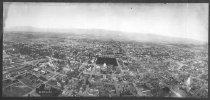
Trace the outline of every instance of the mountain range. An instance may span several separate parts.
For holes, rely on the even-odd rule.
[[[101,29],[65,29],[47,29],[37,28],[29,26],[19,26],[17,27],[13,27],[8,29],[4,29],[4,33],[11,32],[24,32],[46,33],[66,34],[70,34],[77,35],[82,37],[98,39],[106,39],[104,40],[110,39],[122,41],[126,41],[126,40],[130,41],[147,42],[165,43],[179,43],[196,44],[207,44],[205,43],[200,41],[194,40],[188,38],[184,38],[170,37],[157,34],[147,33],[132,33],[117,31],[113,31]]]

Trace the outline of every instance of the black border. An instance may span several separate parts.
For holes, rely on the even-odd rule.
[[[91,2],[106,3],[209,3],[209,0],[2,0],[5,2],[85,2],[83,3]]]
[[[1,0],[4,1],[0,3],[0,9],[2,13],[1,14],[1,21],[0,25],[1,25],[0,29],[1,33],[0,34],[1,34],[0,38],[1,44],[0,46],[2,49],[0,49],[1,57],[0,62],[2,66],[3,56],[3,20],[3,2],[48,2],[65,3],[70,3],[74,2],[83,3],[208,3],[209,5],[209,0]],[[112,98],[106,97],[2,97],[2,82],[1,82],[0,81],[1,92],[0,90],[1,99],[6,100],[14,100],[31,99],[36,100],[34,99],[45,100],[60,100],[64,99],[69,100],[74,99],[72,100],[76,99],[80,100],[84,99],[85,100],[89,99],[102,100],[112,99],[127,100],[143,100],[147,99],[148,100],[152,99],[159,100],[174,100],[181,99],[198,100],[206,100],[209,98],[171,98],[153,97],[110,97]],[[2,67],[1,66],[0,71],[1,71],[0,80],[2,81]],[[209,32],[209,27],[208,29],[208,34]],[[209,34],[208,36],[208,40],[209,40]],[[208,41],[208,46],[210,45]],[[208,19],[208,23],[209,25],[209,21]],[[209,58],[209,53],[208,55]],[[209,61],[208,64],[209,66]],[[209,52],[209,48],[208,51]],[[210,11],[209,12],[210,14]],[[209,17],[208,18],[209,20]]]

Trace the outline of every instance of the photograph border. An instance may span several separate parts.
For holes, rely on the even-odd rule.
[[[37,2],[41,3],[45,2],[46,3],[50,2],[63,3],[74,3],[72,2],[81,3],[208,3],[209,6],[209,0],[3,0],[0,7],[1,7],[1,11],[3,12],[3,2]],[[169,97],[165,98],[161,97],[110,97],[112,98],[108,97],[2,97],[2,82],[0,82],[1,88],[1,99],[5,100],[9,100],[11,99],[15,100],[24,99],[31,99],[48,100],[55,100],[59,99],[60,100],[64,99],[68,100],[75,99],[81,100],[82,99],[91,99],[102,100],[113,99],[126,100],[130,99],[135,100],[142,100],[148,99],[148,100],[152,99],[161,100],[166,100],[175,99],[173,100],[180,99],[198,100],[202,100],[202,99],[206,100],[206,98],[173,98]],[[2,34],[1,35],[1,53],[2,57],[0,62],[2,66],[3,59],[3,18],[1,18],[1,29],[0,29]],[[208,18],[208,28],[209,26],[209,17]],[[2,67],[1,68],[1,76],[2,76]],[[208,35],[209,33],[209,27],[208,29]],[[0,77],[2,81],[3,77]],[[3,16],[3,13],[0,14],[2,14],[1,17]],[[209,34],[208,36],[208,41],[209,39]],[[208,56],[209,58],[209,53]],[[209,61],[208,64],[209,66]],[[208,14],[209,15],[209,11]]]

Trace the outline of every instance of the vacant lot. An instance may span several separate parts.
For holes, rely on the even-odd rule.
[[[23,85],[23,84],[19,82],[14,84],[10,86],[9,86],[4,89],[3,90],[3,96],[6,97],[20,97],[31,91],[32,91],[32,89],[28,87]]]

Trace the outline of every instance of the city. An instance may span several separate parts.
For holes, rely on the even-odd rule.
[[[8,97],[69,97],[132,97],[130,96],[140,97],[208,97],[208,45],[176,44],[169,43],[167,44],[145,42],[135,42],[112,40],[105,40],[86,38],[78,38],[78,36],[69,34],[59,35],[54,35],[34,33],[9,32],[4,34],[3,43],[3,96]]]

